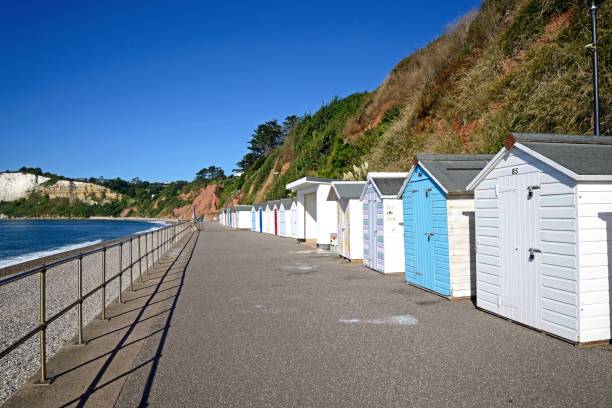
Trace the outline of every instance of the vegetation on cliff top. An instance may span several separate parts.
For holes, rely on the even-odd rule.
[[[313,114],[304,116],[286,138],[282,145],[270,152],[264,161],[244,172],[235,192],[243,202],[249,203],[284,196],[284,184],[303,176],[340,177],[353,166],[367,163],[370,171],[407,171],[416,152],[463,153],[496,153],[509,131],[587,134],[593,132],[592,109],[591,52],[584,46],[590,43],[590,18],[586,7],[570,0],[485,0],[479,8],[450,26],[442,36],[401,61],[374,92],[352,95],[343,99],[335,99]],[[603,2],[599,10],[600,91],[602,112],[602,133],[612,134],[612,2]]]

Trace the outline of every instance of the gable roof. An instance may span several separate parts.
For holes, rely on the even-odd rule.
[[[397,197],[401,197],[417,165],[420,165],[434,180],[446,194],[459,194],[468,192],[467,186],[474,178],[487,164],[494,156],[492,155],[459,155],[418,153],[415,157],[414,164]]]
[[[250,205],[236,205],[235,207],[236,211],[250,211],[252,208],[252,206]]]
[[[327,200],[330,201],[336,201],[339,199],[360,199],[362,191],[367,183],[364,181],[333,181]]]
[[[513,132],[508,136],[504,147],[474,179],[468,186],[470,190],[474,189],[511,149],[517,148],[547,164],[576,181],[612,181],[612,136],[591,136],[552,134],[518,133]]]
[[[539,134],[513,133],[512,136],[514,143],[520,143],[521,145],[546,157],[578,175],[612,175],[612,137],[602,136],[582,136]]]
[[[382,198],[396,198],[408,174],[405,172],[372,172],[368,174],[368,183],[372,183],[373,187]],[[365,185],[359,198],[363,200],[366,189]]]
[[[293,199],[289,198],[283,198],[285,199],[281,199],[280,202],[283,206],[285,209],[289,209],[291,206],[293,202]]]

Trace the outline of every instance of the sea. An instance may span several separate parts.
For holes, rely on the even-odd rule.
[[[0,268],[59,253],[98,243],[102,241],[109,240],[138,233],[153,231],[162,227],[166,224],[162,221],[120,220],[0,220]]]

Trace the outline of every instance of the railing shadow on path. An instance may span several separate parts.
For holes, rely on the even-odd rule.
[[[131,374],[149,365],[149,371],[143,388],[141,401],[139,406],[146,406],[154,380],[176,306],[181,293],[187,268],[192,258],[199,237],[196,231],[195,237],[191,237],[179,253],[165,269],[161,277],[148,280],[160,279],[155,285],[145,285],[139,289],[154,288],[150,294],[138,298],[148,298],[141,307],[122,312],[109,317],[111,319],[139,310],[132,322],[127,325],[107,331],[102,334],[88,339],[89,342],[127,329],[114,348],[110,351],[54,375],[56,379],[102,358],[106,359],[83,393],[77,397],[64,403],[61,407],[75,406],[84,407],[95,393],[115,382],[125,378]],[[108,376],[111,365],[122,349],[139,342],[144,342],[161,333],[155,356],[103,382],[104,375]],[[130,336],[138,325],[147,320],[158,318],[166,313],[167,315],[162,327],[151,331],[143,337],[131,340]],[[143,317],[150,306],[172,299],[172,304],[167,308],[149,316]],[[176,288],[176,293],[172,296],[165,297],[160,300],[153,300],[159,293]],[[163,284],[178,280],[180,284],[167,288],[161,289]],[[179,277],[166,281],[167,276],[179,275]]]

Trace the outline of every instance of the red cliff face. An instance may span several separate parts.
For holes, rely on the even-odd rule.
[[[210,220],[218,214],[218,197],[216,193],[217,189],[217,184],[210,184],[196,192],[192,193],[187,196],[180,197],[187,200],[191,199],[192,203],[191,204],[176,208],[171,211],[172,216],[180,219],[184,219],[188,220],[193,218],[193,208],[195,205],[196,213],[199,216],[203,214],[206,220]]]

